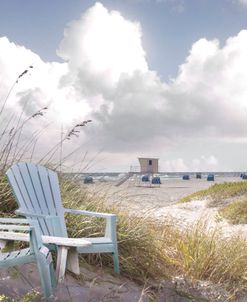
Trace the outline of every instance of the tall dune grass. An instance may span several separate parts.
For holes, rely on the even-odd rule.
[[[210,230],[206,222],[202,221],[199,222],[189,229],[185,230],[180,230],[174,225],[172,220],[162,221],[157,221],[150,216],[140,217],[118,207],[107,203],[104,196],[89,192],[77,182],[60,176],[60,183],[63,202],[66,208],[75,208],[95,211],[116,213],[118,217],[118,227],[117,232],[118,236],[120,264],[122,274],[142,284],[146,284],[148,280],[151,282],[156,281],[156,283],[163,279],[172,278],[179,275],[194,281],[203,280],[221,284],[227,287],[229,292],[247,288],[247,243],[242,237],[232,237],[227,239],[223,239],[219,230]],[[103,234],[104,226],[104,220],[68,214],[66,220],[69,234],[73,237],[99,236]],[[111,256],[106,254],[87,255],[81,256],[89,263],[98,266],[108,267],[112,268],[113,265]],[[5,207],[5,215],[13,212],[9,209],[14,209],[15,203],[10,194],[9,199],[10,208]],[[7,186],[5,179],[4,184]]]
[[[210,231],[207,223],[202,221],[187,230],[180,230],[174,225],[172,220],[162,221],[157,221],[150,216],[138,217],[132,213],[113,205],[109,205],[102,194],[88,192],[76,181],[60,176],[60,183],[63,202],[65,207],[82,209],[95,211],[116,213],[118,217],[118,227],[117,231],[119,246],[119,252],[121,271],[123,275],[142,284],[149,282],[158,284],[161,280],[178,276],[182,276],[193,281],[204,280],[220,284],[228,289],[229,293],[247,289],[247,243],[243,238],[237,237],[222,239],[220,231]],[[103,232],[104,228],[104,220],[85,217],[78,215],[66,215],[66,221],[69,234],[73,237],[100,236]],[[16,205],[5,178],[1,177],[0,205],[4,205],[2,214],[6,215],[13,214]],[[112,257],[106,254],[81,256],[85,261],[96,266],[110,267],[112,272]]]
[[[216,204],[227,198],[235,197],[247,194],[247,182],[243,181],[239,181],[241,182],[226,182],[222,184],[215,184],[208,188],[209,189],[201,190],[199,191],[191,194],[183,198],[179,201],[180,203],[192,201],[191,200],[206,198],[210,198],[212,202],[212,204]]]
[[[209,227],[205,221],[200,221],[188,230],[180,230],[174,225],[172,220],[162,221],[157,221],[150,216],[141,217],[137,217],[132,213],[107,204],[103,197],[85,191],[78,183],[61,180],[62,195],[65,207],[70,207],[96,211],[111,212],[118,214],[118,237],[121,269],[123,274],[131,278],[143,283],[150,279],[160,280],[166,278],[171,278],[178,275],[184,276],[193,280],[205,280],[227,285],[229,291],[242,288],[247,288],[247,243],[242,237],[234,237],[227,239],[223,239],[219,230],[209,231]],[[67,216],[67,223],[71,236],[88,236],[90,233],[96,236],[100,235],[103,229],[103,221],[90,220],[87,218],[83,221],[81,217],[71,217]],[[103,253],[100,258],[90,256],[88,259],[90,263],[101,265],[112,266],[112,259]]]
[[[245,199],[243,200],[238,200],[226,205],[219,210],[219,214],[233,224],[246,224],[247,222],[247,200]]]

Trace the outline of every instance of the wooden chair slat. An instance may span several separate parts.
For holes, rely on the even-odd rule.
[[[23,231],[27,231],[31,228],[29,226],[17,225],[19,226],[8,224],[0,224],[0,230],[16,230]]]
[[[29,224],[28,219],[16,218],[0,218],[0,223],[14,223],[25,224]]]
[[[28,164],[30,165],[23,163],[17,165],[19,169],[19,172],[25,185],[25,190],[26,190],[29,197],[30,202],[31,200],[33,210],[30,209],[32,208],[28,208],[28,210],[35,213],[48,214],[49,214],[47,209],[44,204],[44,200],[42,191],[37,175],[33,175],[32,170],[34,168],[35,168],[32,164]],[[47,221],[41,218],[38,218],[39,223],[42,230],[42,232],[46,233],[46,234],[50,235],[50,230],[48,230],[52,227],[48,225]]]

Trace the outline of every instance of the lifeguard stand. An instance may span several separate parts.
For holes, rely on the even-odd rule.
[[[152,179],[154,175],[158,173],[158,158],[138,158],[140,164],[139,168],[138,166],[132,166],[130,167],[130,171],[123,176],[115,185],[115,186],[119,186],[121,185],[131,178],[135,181],[133,182],[136,186],[152,186]],[[146,182],[142,182],[142,176],[144,175],[148,176],[148,181]]]
[[[140,165],[140,169],[138,183],[139,186],[153,186],[153,181],[152,181],[154,174],[157,174],[158,172],[158,163],[159,159],[157,158],[138,158]],[[160,183],[161,182],[159,182],[158,187]]]

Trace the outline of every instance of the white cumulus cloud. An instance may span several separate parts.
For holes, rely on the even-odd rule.
[[[126,19],[118,11],[110,11],[98,2],[81,15],[80,19],[70,22],[64,30],[64,36],[56,52],[64,61],[63,63],[53,62],[45,62],[35,53],[10,41],[5,37],[0,38],[0,92],[2,101],[17,77],[27,66],[34,65],[33,69],[16,84],[7,102],[6,112],[15,112],[16,116],[21,112],[26,118],[44,106],[49,106],[45,121],[54,123],[47,136],[50,143],[61,129],[61,123],[67,129],[75,123],[89,117],[93,119],[93,123],[86,128],[80,139],[91,150],[104,149],[107,154],[122,154],[126,154],[126,158],[131,158],[130,154],[143,155],[163,154],[165,170],[184,171],[188,169],[216,169],[221,168],[215,155],[203,157],[201,150],[198,156],[183,159],[183,141],[191,141],[191,151],[196,140],[204,140],[206,149],[208,139],[219,142],[240,141],[246,138],[247,90],[246,80],[247,76],[247,31],[243,30],[235,36],[229,38],[221,46],[218,40],[200,39],[193,44],[185,61],[179,68],[177,76],[168,83],[163,82],[155,71],[149,69],[142,43],[142,30],[140,24]],[[172,148],[182,150],[178,160],[166,159],[165,151]]]
[[[247,0],[239,0],[239,3],[245,5],[247,5]]]
[[[97,3],[79,18],[81,19],[69,23],[64,32],[64,37],[60,44],[59,48],[57,52],[59,56],[69,63],[70,72],[77,80],[88,78],[87,86],[93,85],[92,78],[95,77],[95,82],[101,82],[102,85],[109,85],[110,87],[116,83],[122,74],[132,75],[135,71],[145,72],[148,68],[144,51],[141,44],[141,39],[142,33],[139,23],[129,21],[123,18],[119,12],[107,10],[101,3]]]

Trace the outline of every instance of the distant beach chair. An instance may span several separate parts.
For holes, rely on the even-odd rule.
[[[60,193],[59,183],[57,173],[40,165],[35,165],[31,163],[19,163],[12,166],[6,173],[8,179],[16,198],[19,208],[16,212],[19,214],[27,217],[31,225],[35,222],[37,222],[42,235],[60,237],[62,242],[57,247],[63,246],[57,251],[60,251],[58,258],[61,268],[58,278],[63,278],[66,262],[68,249],[66,243],[63,244],[63,238],[68,239],[68,237],[64,214],[67,213],[83,215],[99,218],[105,218],[106,224],[104,237],[83,238],[85,243],[89,242],[90,245],[78,245],[76,249],[69,249],[67,268],[76,274],[80,274],[78,258],[78,253],[110,253],[113,255],[114,271],[119,274],[119,265],[117,241],[116,228],[116,214],[100,213],[74,209],[69,209],[63,208]],[[51,243],[48,248],[55,247]]]
[[[189,180],[190,178],[190,176],[186,174],[187,175],[183,175],[182,179],[185,180]]]
[[[247,179],[247,174],[245,173],[243,174],[242,175],[242,179],[245,180]]]
[[[0,268],[6,268],[18,265],[22,265],[28,263],[36,262],[40,276],[41,284],[45,298],[48,298],[53,295],[53,289],[56,285],[56,280],[53,267],[52,258],[49,249],[42,244],[41,237],[38,226],[34,222],[33,226],[28,226],[28,219],[4,218],[0,218],[0,230],[1,236],[6,237],[10,236],[14,238],[20,236],[20,231],[23,232],[28,231],[30,238],[30,247],[15,251],[11,252],[6,252],[0,253]],[[3,248],[7,242],[2,240],[1,241],[1,247]]]
[[[196,179],[201,179],[202,178],[202,174],[201,173],[197,173],[196,175]]]
[[[92,184],[93,182],[93,177],[89,176],[86,176],[84,179],[84,184]]]
[[[143,183],[144,182],[149,182],[150,181],[149,176],[150,175],[143,175],[141,179]]]
[[[161,183],[160,177],[156,176],[152,178],[152,184],[156,184],[160,185]]]
[[[214,174],[209,174],[207,177],[207,181],[214,181]]]

